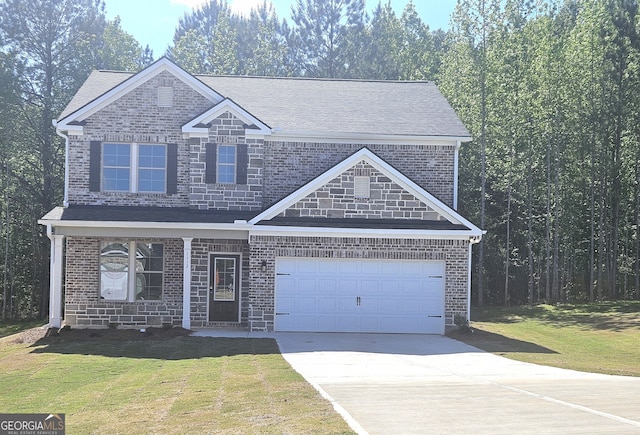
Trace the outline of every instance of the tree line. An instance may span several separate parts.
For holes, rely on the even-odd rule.
[[[385,0],[366,10],[364,0],[296,0],[287,19],[279,17],[267,1],[246,17],[233,14],[226,0],[212,0],[181,18],[165,54],[191,73],[391,80],[435,80],[475,138],[462,146],[460,157],[460,211],[488,232],[474,254],[473,299],[478,305],[640,298],[640,122],[640,39],[638,35],[638,3],[634,0],[458,0],[448,30],[429,29],[410,0],[399,15]],[[138,71],[154,61],[154,53],[121,28],[120,19],[106,20],[104,0],[5,0],[0,6],[0,254],[2,318],[27,318],[47,315],[49,239],[36,220],[63,201],[64,144],[51,124],[93,69]]]

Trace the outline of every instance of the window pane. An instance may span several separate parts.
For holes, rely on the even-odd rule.
[[[121,242],[102,242],[101,247],[100,268],[101,272],[100,277],[100,293],[102,299],[117,300],[127,300],[128,278],[129,263],[128,256],[128,244]]]
[[[215,258],[215,273],[214,300],[221,301],[231,301],[235,300],[235,285],[236,287],[235,278],[235,259],[231,258]]]
[[[138,192],[164,192],[166,187],[166,145],[138,145],[139,158],[138,167]]]
[[[166,184],[165,179],[165,170],[151,169],[139,169],[138,192],[164,192]]]
[[[135,296],[136,300],[158,300],[162,299],[163,267],[163,245],[155,243],[138,243],[136,255],[136,292]]]
[[[130,173],[128,168],[109,168],[105,167],[103,170],[102,190],[119,191],[129,191],[130,182],[129,177]]]
[[[109,191],[126,191],[130,190],[130,144],[115,144],[103,143],[102,178],[102,189]]]
[[[139,168],[155,168],[164,169],[166,165],[165,163],[166,157],[166,147],[163,145],[139,145]]]
[[[218,170],[218,183],[235,183],[235,166],[219,165]]]
[[[235,146],[222,145],[218,147],[218,164],[235,164]]]
[[[111,166],[130,167],[130,144],[113,144],[105,143],[103,146],[103,166]]]

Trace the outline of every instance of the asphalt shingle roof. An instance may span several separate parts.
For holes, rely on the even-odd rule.
[[[470,137],[469,133],[434,83],[430,82],[351,80],[328,79],[279,78],[236,76],[216,76],[196,75],[195,77],[220,94],[229,98],[273,129],[292,132],[377,134]],[[60,119],[74,112],[133,75],[129,73],[109,71],[93,71],[62,113]]]

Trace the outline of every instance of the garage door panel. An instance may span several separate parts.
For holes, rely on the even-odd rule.
[[[376,295],[380,293],[380,288],[381,284],[379,280],[364,279],[360,281],[360,289],[359,293],[361,296],[366,295]]]
[[[287,331],[434,333],[444,333],[444,264],[440,262],[397,260],[354,260],[345,259],[277,258],[276,263],[276,330]]]
[[[350,315],[354,313],[357,305],[356,296],[349,296],[341,295],[336,297],[337,303],[337,313],[349,314]]]
[[[338,263],[335,261],[331,260],[327,260],[327,261],[318,262],[317,265],[317,272],[323,274],[332,275],[336,275],[338,272]]]
[[[333,294],[337,292],[338,286],[338,280],[336,279],[324,279],[322,278],[317,280],[318,285],[317,287],[317,291],[323,293],[329,293]]]
[[[340,277],[338,280],[338,290],[341,294],[350,293],[355,293],[357,289],[358,285],[358,280],[353,278],[347,278]]]
[[[338,303],[336,297],[326,297],[322,298],[317,298],[317,308],[319,313],[327,312],[331,312],[335,311],[338,307]]]
[[[296,312],[302,311],[303,312],[314,312],[319,308],[317,302],[317,298],[313,297],[298,297],[295,306]]]
[[[364,261],[359,264],[360,268],[359,273],[374,276],[380,275],[381,271],[381,263],[377,261]]]

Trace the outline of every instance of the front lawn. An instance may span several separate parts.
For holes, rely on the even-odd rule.
[[[34,343],[24,343],[19,335],[0,339],[0,410],[4,413],[66,413],[67,434],[103,433],[195,433],[351,433],[350,429],[327,401],[283,360],[273,339],[233,339],[193,337],[174,331],[153,330],[145,334],[135,331],[104,330],[100,331],[64,331],[58,336],[42,338]]]
[[[457,331],[450,334],[455,338],[482,349],[510,358],[522,361],[589,372],[634,376],[640,376],[640,301],[623,301],[594,304],[580,304],[542,305],[530,307],[493,307],[472,309],[472,322],[473,334],[464,334]]]

